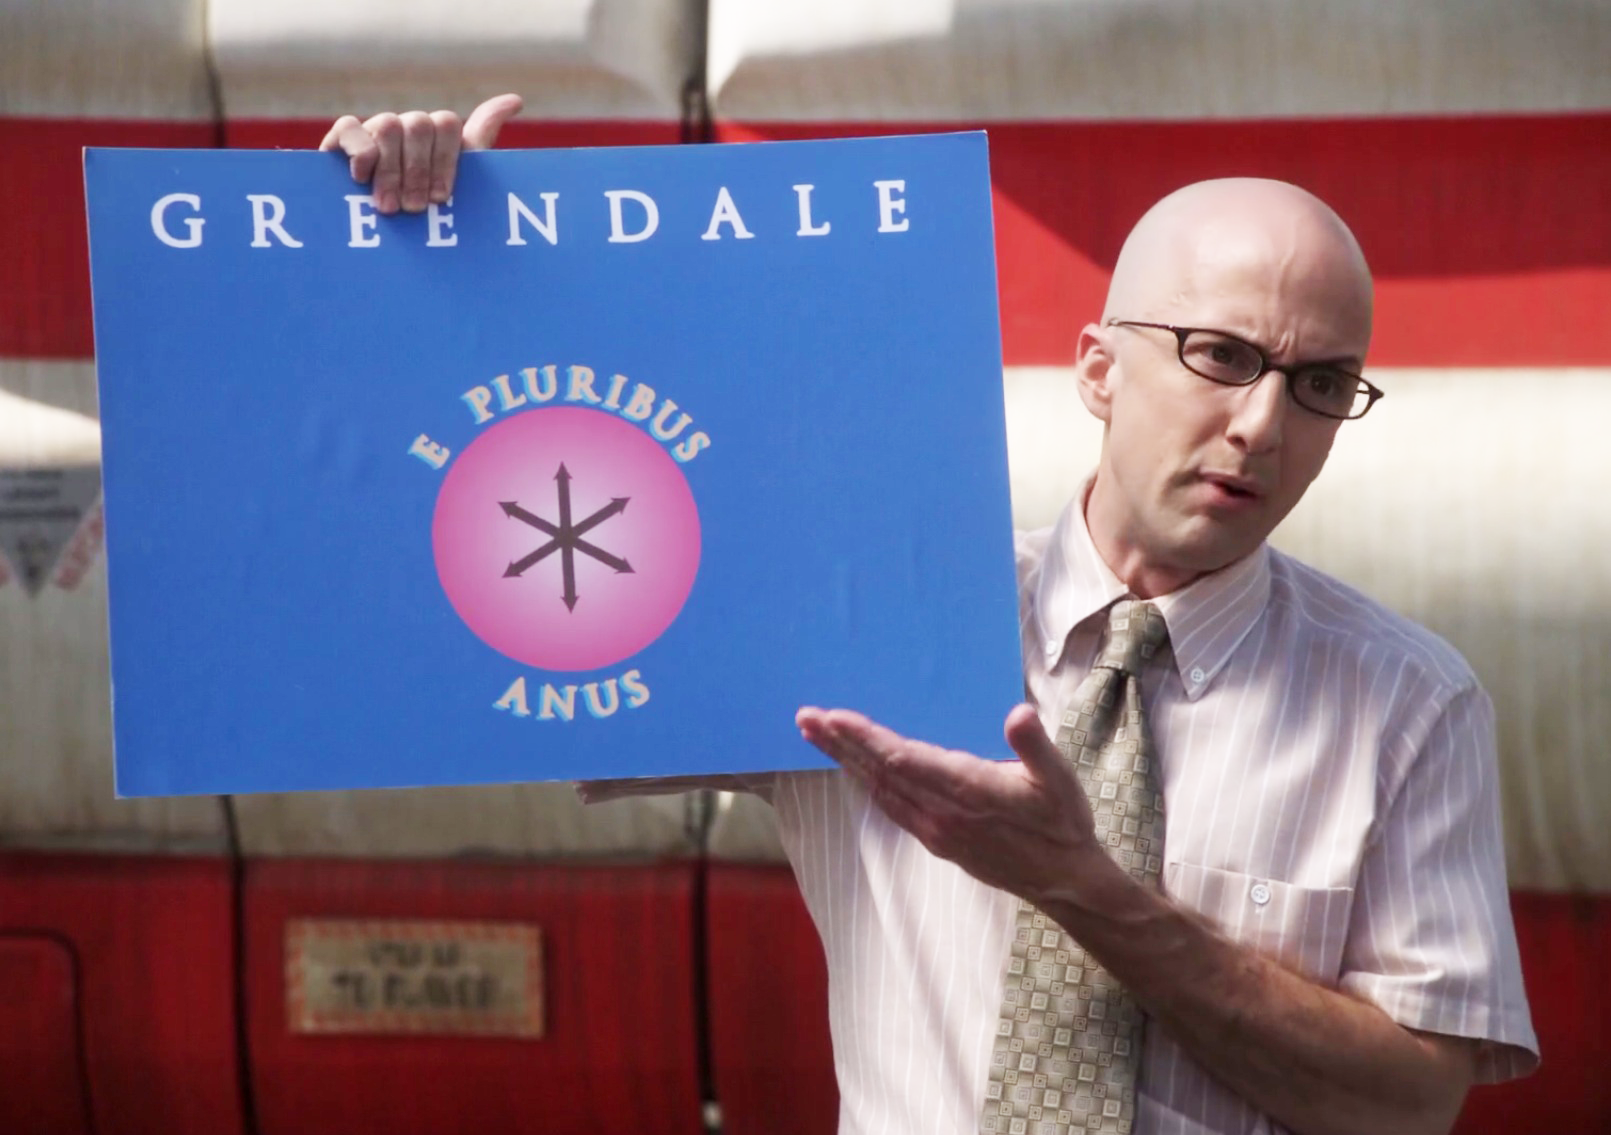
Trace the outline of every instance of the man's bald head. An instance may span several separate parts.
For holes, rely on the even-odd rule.
[[[1173,323],[1203,297],[1203,289],[1217,287],[1224,274],[1260,271],[1268,275],[1268,287],[1287,293],[1289,300],[1324,304],[1361,337],[1360,355],[1370,336],[1372,287],[1369,270],[1359,245],[1345,223],[1324,201],[1297,186],[1269,179],[1233,178],[1193,183],[1166,196],[1145,213],[1124,242],[1112,278],[1102,319],[1150,319]]]
[[[1102,456],[1086,505],[1087,526],[1103,558],[1137,596],[1161,595],[1253,552],[1303,495],[1327,457],[1340,420],[1300,405],[1293,383],[1304,381],[1303,398],[1333,396],[1362,369],[1371,333],[1372,285],[1360,246],[1338,215],[1312,194],[1281,181],[1228,179],[1190,185],[1165,197],[1141,218],[1121,249],[1101,322],[1082,329],[1075,367],[1084,404],[1105,424]],[[1203,374],[1218,352],[1244,354],[1252,344],[1280,374],[1265,373],[1244,384],[1222,384]],[[1199,328],[1192,350],[1205,352],[1194,366],[1185,365],[1186,331]]]

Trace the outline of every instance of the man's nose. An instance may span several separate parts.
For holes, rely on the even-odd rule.
[[[1286,375],[1271,369],[1252,383],[1236,391],[1237,397],[1228,430],[1229,439],[1240,448],[1251,454],[1265,453],[1279,448],[1286,414],[1290,411]]]

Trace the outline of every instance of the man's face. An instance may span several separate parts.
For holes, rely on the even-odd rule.
[[[1182,366],[1173,332],[1108,326],[1086,330],[1100,339],[1098,397],[1086,403],[1108,424],[1097,488],[1102,523],[1126,549],[1184,580],[1225,566],[1253,551],[1292,509],[1322,468],[1340,423],[1298,406],[1287,392],[1285,376],[1271,371],[1248,387],[1219,386]],[[1114,312],[1115,317],[1222,330],[1261,347],[1276,366],[1325,361],[1356,371],[1363,365],[1370,323],[1368,289],[1361,298],[1357,275],[1290,231],[1275,237],[1235,230],[1205,239],[1166,273],[1174,285],[1138,313]]]

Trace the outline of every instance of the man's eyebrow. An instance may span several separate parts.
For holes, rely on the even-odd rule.
[[[1342,354],[1311,359],[1301,359],[1292,364],[1292,368],[1323,367],[1337,367],[1357,372],[1364,370],[1365,362],[1363,355]],[[1197,328],[1229,336],[1256,348],[1269,360],[1274,353],[1257,338],[1248,336],[1239,331],[1210,328]]]
[[[1292,365],[1296,368],[1321,367],[1334,367],[1357,372],[1364,369],[1364,360],[1362,356],[1348,355],[1339,355],[1313,359],[1302,360]]]

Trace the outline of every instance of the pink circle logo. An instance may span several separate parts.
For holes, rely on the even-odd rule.
[[[448,471],[436,501],[432,531],[436,570],[451,605],[470,630],[495,651],[539,669],[557,671],[591,670],[616,663],[650,645],[672,624],[687,600],[699,566],[701,538],[697,508],[681,468],[664,447],[643,430],[613,414],[591,408],[563,406],[529,410],[500,420],[461,452]]]

